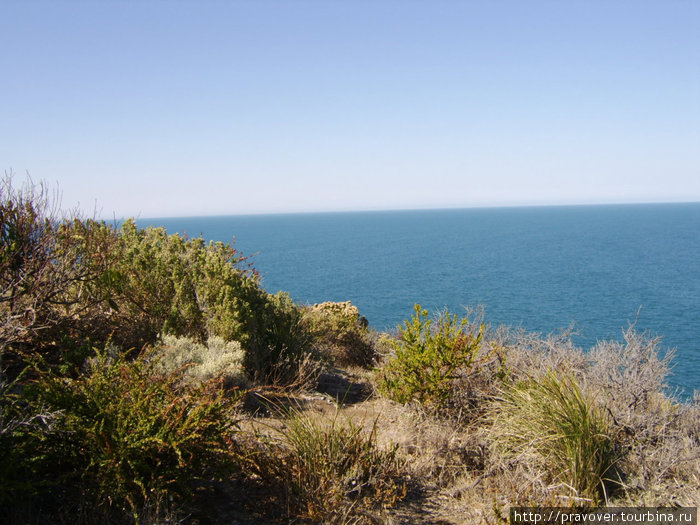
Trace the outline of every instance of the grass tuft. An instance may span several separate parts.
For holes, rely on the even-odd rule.
[[[495,452],[502,457],[515,462],[527,462],[541,469],[551,483],[566,488],[571,496],[588,500],[595,503],[607,498],[608,491],[615,473],[615,467],[619,459],[608,420],[592,399],[586,396],[573,377],[552,372],[536,380],[530,379],[516,383],[504,390],[502,396],[491,405],[493,425],[491,435]]]
[[[332,418],[305,413],[299,409],[275,407],[284,415],[285,421],[276,438],[259,436],[260,442],[265,443],[261,453],[251,456],[255,471],[271,485],[279,486],[290,518],[300,518],[322,523],[352,522],[352,518],[364,515],[373,509],[391,506],[406,495],[406,485],[402,475],[402,467],[395,446],[385,450],[378,447],[376,441],[376,419],[369,433],[360,425],[351,421],[341,421],[337,412]]]

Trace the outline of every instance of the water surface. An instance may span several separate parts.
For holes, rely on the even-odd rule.
[[[415,302],[433,310],[447,307],[456,312],[464,306],[484,306],[488,323],[513,325],[544,333],[576,325],[576,342],[587,349],[601,339],[621,339],[622,330],[637,319],[637,328],[663,337],[662,346],[679,350],[671,385],[684,387],[687,395],[700,388],[700,203],[688,204],[662,204],[472,209],[141,219],[137,224],[165,226],[170,233],[181,232],[211,240],[236,241],[236,247],[248,255],[254,254],[254,265],[262,273],[265,288],[273,292],[285,289],[295,300],[308,303],[351,300],[378,330],[392,329],[411,314]]]

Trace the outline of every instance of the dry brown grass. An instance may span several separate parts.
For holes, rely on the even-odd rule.
[[[371,410],[380,412],[376,439],[395,441],[406,458],[408,472],[419,489],[413,493],[413,513],[422,508],[419,521],[431,523],[441,519],[451,523],[497,523],[512,505],[547,505],[572,506],[591,503],[590,498],[582,498],[566,484],[547,474],[536,462],[506,458],[493,447],[494,434],[484,414],[488,405],[503,387],[526,379],[535,383],[553,372],[574,378],[591,408],[607,420],[607,431],[616,451],[615,476],[621,475],[621,486],[602,495],[610,505],[698,505],[700,498],[700,397],[693,402],[680,403],[663,388],[672,363],[673,352],[661,353],[658,340],[631,329],[626,331],[622,342],[605,342],[586,352],[572,343],[570,330],[545,336],[502,328],[485,332],[484,343],[490,349],[500,349],[481,368],[464,374],[453,392],[448,412],[437,413],[415,404],[400,405],[381,398],[350,407],[348,413]],[[399,510],[396,514],[411,522]]]
[[[248,498],[245,512],[259,520],[287,523],[396,524],[428,523],[439,524],[505,524],[511,505],[579,506],[592,503],[590,498],[571,490],[571,483],[529,456],[513,457],[496,447],[493,420],[485,416],[505,387],[528,381],[535,386],[552,372],[575,381],[587,403],[605,419],[609,436],[624,455],[615,466],[622,475],[622,485],[615,493],[606,493],[608,505],[699,505],[700,494],[700,400],[683,404],[664,393],[663,386],[671,364],[671,357],[659,353],[658,341],[629,330],[621,343],[602,343],[587,353],[573,345],[569,332],[545,336],[503,329],[485,331],[483,351],[491,353],[480,368],[463,373],[457,381],[447,410],[435,411],[415,403],[401,404],[382,397],[369,385],[376,375],[360,367],[347,371],[326,369],[318,391],[268,389],[264,395],[276,397],[272,404],[257,400],[258,409],[242,415],[240,437],[253,463],[240,494]],[[348,477],[336,462],[321,459],[334,455],[336,459],[353,456],[370,469],[362,492],[373,496],[365,501],[352,494],[352,474]],[[376,463],[392,450],[391,476]],[[392,479],[405,482],[406,492],[402,499],[396,491]],[[381,487],[378,495],[371,487]]]

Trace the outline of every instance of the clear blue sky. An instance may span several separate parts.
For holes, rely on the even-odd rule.
[[[98,207],[102,216],[156,216],[509,205],[671,201],[700,201],[700,2],[696,0],[438,1],[94,1],[88,2],[3,0],[0,4],[0,107],[0,168],[60,185],[64,206]]]

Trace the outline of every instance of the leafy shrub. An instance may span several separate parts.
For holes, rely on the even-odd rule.
[[[492,406],[493,425],[491,435],[496,456],[517,462],[523,462],[544,472],[550,483],[570,488],[575,496],[597,502],[601,496],[607,496],[606,487],[610,488],[615,472],[615,467],[619,458],[608,420],[592,399],[584,394],[576,381],[570,376],[561,376],[551,372],[544,377],[518,382],[505,389],[501,398],[495,401]]]
[[[245,258],[230,245],[219,242],[206,243],[201,239],[185,239],[177,235],[167,235],[163,228],[138,229],[133,221],[126,221],[122,226],[120,240],[122,253],[112,284],[120,303],[115,325],[124,333],[140,335],[138,343],[154,342],[160,333],[204,340],[219,337],[226,341],[238,341],[245,350],[244,364],[248,377],[257,381],[285,384],[297,381],[299,365],[309,350],[310,337],[302,322],[302,313],[286,293],[269,294],[261,288],[257,272],[244,265]],[[119,340],[135,347],[137,341],[123,336]]]
[[[35,457],[36,477],[46,476],[63,487],[74,487],[79,497],[90,496],[96,506],[109,507],[118,512],[131,512],[138,522],[139,509],[156,499],[176,497],[184,501],[199,484],[207,482],[214,468],[225,466],[233,461],[229,437],[236,427],[230,412],[231,402],[215,382],[193,385],[182,385],[182,369],[167,375],[158,374],[155,362],[150,356],[142,355],[129,362],[119,353],[99,352],[91,362],[89,372],[76,379],[65,379],[48,372],[42,373],[33,389],[35,406],[45,406],[63,413],[58,431],[29,436],[41,453]]]
[[[376,356],[375,348],[370,336],[366,319],[360,316],[358,309],[349,302],[338,303],[326,302],[305,309],[304,317],[314,338],[314,344],[322,353],[331,357],[334,362],[342,366],[352,365],[365,367],[372,364]]]
[[[156,343],[159,337],[168,334],[204,341],[212,337],[239,342],[246,352],[246,371],[251,379],[267,382],[286,383],[298,381],[299,370],[309,370],[310,337],[302,322],[300,309],[284,294],[271,295],[261,288],[259,276],[232,245],[170,235],[162,228],[139,229],[131,219],[124,222],[119,230],[100,222],[73,217],[61,218],[55,202],[49,198],[45,186],[29,183],[21,189],[15,189],[7,175],[0,187],[0,316],[0,353],[7,354],[10,350],[41,354],[64,366],[63,372],[74,371],[93,345],[103,346],[109,339],[124,348],[139,348]]]
[[[390,506],[406,494],[406,486],[403,478],[401,464],[397,457],[397,446],[387,450],[379,449],[376,443],[376,421],[370,432],[365,432],[362,427],[350,421],[344,422],[340,421],[337,414],[328,420],[305,414],[297,409],[282,409],[287,416],[286,423],[281,431],[281,440],[276,441],[260,436],[261,442],[266,444],[259,454],[250,456],[255,473],[262,476],[271,487],[278,486],[292,517],[311,520],[315,523],[345,522],[339,518],[347,519],[363,515],[363,510],[378,505]]]
[[[201,383],[220,377],[227,388],[244,382],[244,375],[243,366],[244,352],[240,344],[235,341],[226,342],[223,338],[216,336],[209,337],[206,345],[199,343],[191,338],[166,335],[154,354],[154,358],[157,359],[157,369],[168,375],[183,367],[187,381]]]
[[[311,348],[312,337],[303,321],[303,315],[301,310],[286,293],[280,292],[274,295],[266,294],[265,302],[257,314],[257,322],[259,327],[246,352],[245,366],[249,376],[253,379],[268,384],[305,387],[314,382],[320,370]]]
[[[119,251],[108,287],[116,307],[112,325],[119,330],[118,341],[128,347],[136,347],[155,342],[159,333],[193,337],[200,340],[215,335],[247,345],[256,326],[252,317],[264,302],[256,273],[243,265],[245,258],[230,245],[219,242],[206,244],[202,238],[187,239],[175,234],[169,236],[163,228],[139,229],[131,219],[122,224],[119,236]]]
[[[422,309],[418,303],[415,307],[415,315],[399,329],[400,333],[398,340],[393,341],[395,354],[380,371],[379,388],[385,395],[398,402],[405,403],[415,399],[424,404],[441,407],[448,402],[459,371],[473,367],[477,361],[483,332],[483,325],[476,331],[467,318],[458,319],[456,315],[446,312],[438,318],[435,324],[428,318],[428,311]]]

